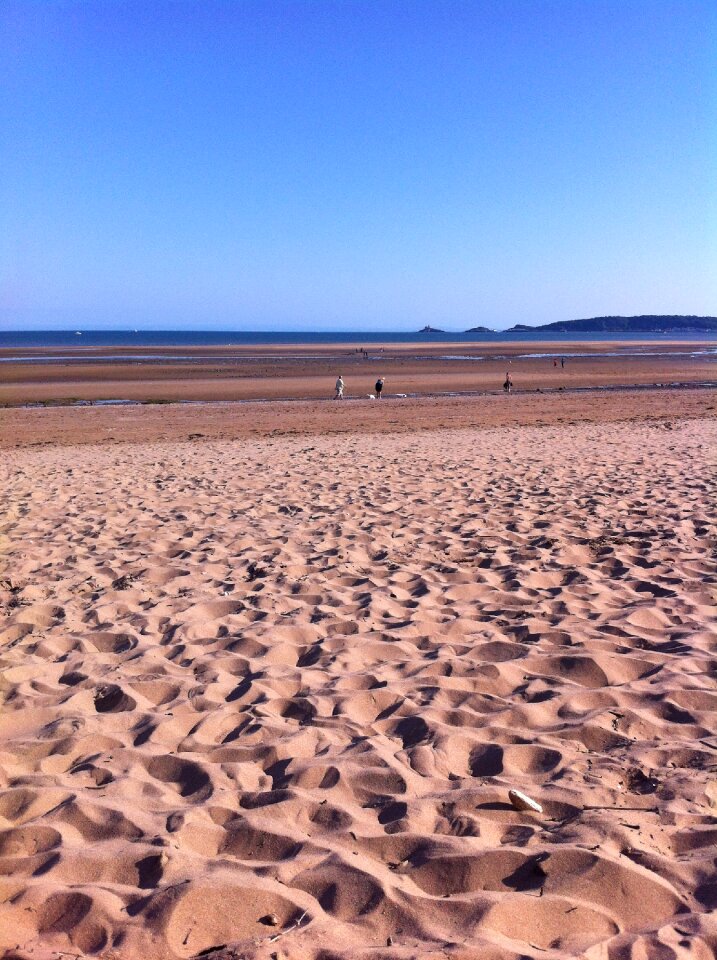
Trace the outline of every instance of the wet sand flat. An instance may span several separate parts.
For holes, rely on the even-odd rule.
[[[207,400],[318,399],[332,396],[337,375],[344,375],[347,398],[367,398],[378,376],[386,377],[386,393],[417,395],[499,391],[507,370],[511,371],[516,389],[573,389],[586,387],[717,381],[717,348],[714,341],[606,342],[591,343],[403,344],[371,345],[365,359],[355,345],[329,345],[256,347],[51,350],[0,350],[0,405],[123,399],[149,401]],[[553,364],[558,357],[565,357],[565,368]],[[53,362],[36,362],[51,357]]]
[[[709,389],[541,394],[348,403],[316,402],[0,410],[0,480],[5,508],[0,531],[0,948],[26,960],[62,955],[171,960],[178,958],[461,958],[709,958],[716,952],[717,564],[715,394]],[[542,813],[516,811],[507,800],[514,787],[541,803]]]
[[[364,443],[370,445],[372,435],[446,429],[564,425],[591,423],[669,421],[675,418],[714,418],[717,413],[717,393],[713,387],[689,387],[672,389],[636,388],[618,389],[519,391],[507,396],[502,391],[473,396],[449,396],[336,402],[320,400],[140,404],[99,406],[60,406],[0,409],[0,449],[19,446],[173,440],[238,439],[300,435],[332,435],[352,433],[368,436]]]

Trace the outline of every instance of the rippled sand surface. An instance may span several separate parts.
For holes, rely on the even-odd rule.
[[[57,957],[56,951],[110,958],[410,958],[709,958],[717,946],[717,735],[717,511],[714,420],[643,421],[226,440],[209,438],[6,450],[0,468],[5,511],[0,530],[0,949],[20,958]],[[517,787],[541,803],[543,814],[514,811],[506,795]]]

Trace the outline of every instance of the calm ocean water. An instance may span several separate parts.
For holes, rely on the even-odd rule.
[[[87,330],[78,335],[73,331],[0,331],[0,347],[9,348],[68,347],[80,349],[90,347],[157,347],[162,346],[185,347],[235,345],[293,345],[308,344],[353,343],[366,345],[417,342],[428,344],[453,343],[530,342],[591,342],[605,340],[617,342],[638,339],[657,343],[670,340],[717,341],[717,335],[695,332],[637,334],[631,333],[564,333],[552,331],[478,333],[474,334],[448,331],[438,334],[407,332],[324,331],[320,332],[289,331],[279,332],[251,331],[173,331]]]

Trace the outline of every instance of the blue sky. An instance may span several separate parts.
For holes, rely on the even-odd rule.
[[[198,2],[6,0],[0,5],[0,320],[1,328],[415,329],[426,323],[456,331],[480,323],[494,328],[605,314],[670,313],[717,314],[716,90],[717,6],[706,0],[490,0],[469,2],[352,0]]]

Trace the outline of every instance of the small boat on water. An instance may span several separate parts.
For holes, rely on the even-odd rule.
[[[75,331],[75,335],[82,335],[82,332],[80,331]]]

